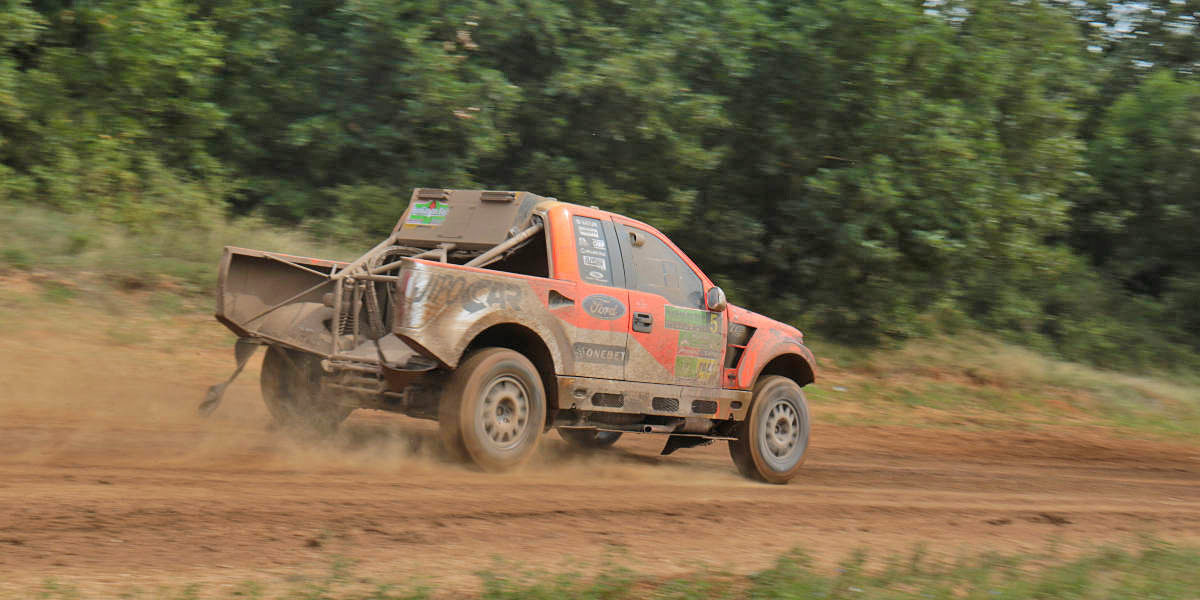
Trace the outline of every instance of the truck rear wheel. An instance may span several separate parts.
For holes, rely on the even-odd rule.
[[[622,432],[606,431],[601,431],[589,429],[560,429],[557,430],[561,438],[574,447],[590,449],[601,449],[611,447],[622,436]]]
[[[321,386],[322,371],[319,358],[312,354],[287,349],[274,345],[269,347],[263,361],[260,382],[264,401],[275,422],[282,426],[308,430],[321,434],[331,434],[353,409],[341,406],[331,400],[322,397]]]
[[[785,377],[772,375],[765,377],[756,385],[748,418],[740,425],[736,440],[729,442],[730,455],[741,474],[749,478],[770,483],[783,484],[793,478],[802,465],[808,444],[810,429],[809,413],[803,392],[794,381]]]
[[[444,389],[439,408],[439,429],[443,443],[452,455],[470,460],[485,471],[501,471],[514,468],[532,455],[539,441],[546,417],[546,395],[537,369],[524,355],[506,348],[486,348],[472,354],[460,363]]]

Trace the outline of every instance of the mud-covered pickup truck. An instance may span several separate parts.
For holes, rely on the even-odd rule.
[[[531,455],[543,433],[553,427],[570,444],[593,448],[609,447],[624,433],[662,434],[666,439],[663,453],[725,439],[739,472],[759,480],[784,484],[800,469],[811,427],[802,387],[814,381],[814,359],[797,329],[733,305],[687,256],[653,227],[626,217],[525,192],[417,189],[390,237],[350,263],[227,247],[221,261],[216,318],[238,336],[237,369],[229,381],[212,387],[200,410],[207,415],[259,345],[266,345],[261,384],[265,403],[278,423],[330,432],[356,408],[380,409],[436,420],[447,451],[490,471],[511,468]]]

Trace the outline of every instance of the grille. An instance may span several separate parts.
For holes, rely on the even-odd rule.
[[[728,340],[728,344],[734,346],[746,346],[756,330],[756,328],[736,323],[731,323],[729,327]]]
[[[741,347],[729,346],[726,356],[725,368],[730,369],[738,367],[745,349]]]
[[[710,400],[694,400],[692,403],[692,412],[698,414],[713,414],[717,412],[718,407],[718,403]]]
[[[663,412],[677,412],[679,407],[679,401],[677,398],[657,397],[652,398],[652,406],[653,410]]]
[[[618,394],[604,393],[597,393],[592,396],[591,402],[593,406],[608,407],[623,407],[623,396]]]

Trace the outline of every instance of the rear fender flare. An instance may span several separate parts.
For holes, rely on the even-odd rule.
[[[449,369],[455,369],[464,357],[467,350],[482,333],[498,325],[511,325],[518,326],[533,332],[540,340],[550,354],[556,374],[565,372],[564,368],[570,366],[564,364],[565,360],[573,360],[573,357],[564,356],[562,349],[566,344],[563,333],[545,324],[534,321],[512,319],[512,315],[494,312],[482,316],[466,327],[453,345],[435,352],[430,348],[422,348],[422,353],[436,360]],[[404,338],[415,346],[420,345],[410,337],[401,334]]]
[[[555,373],[562,373],[573,367],[573,360],[563,327],[563,323],[550,314],[546,306],[546,286],[531,278],[451,265],[430,264],[419,260],[407,259],[411,264],[404,267],[403,299],[402,310],[398,310],[392,332],[406,341],[422,354],[449,369],[457,368],[466,351],[481,333],[497,325],[511,324],[530,330],[538,337],[552,359]],[[414,283],[419,274],[422,283]]]
[[[505,315],[493,314],[487,316],[471,325],[463,336],[455,349],[455,363],[448,366],[455,367],[464,358],[466,352],[480,335],[489,329],[498,325],[511,325],[521,327],[533,332],[541,341],[548,351],[553,361],[555,374],[563,372],[563,355],[552,329],[536,322],[528,322],[521,320],[513,320]]]

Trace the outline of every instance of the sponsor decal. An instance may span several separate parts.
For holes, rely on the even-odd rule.
[[[424,302],[432,304],[459,305],[468,313],[474,313],[487,308],[517,309],[522,295],[522,287],[516,284],[488,279],[478,279],[443,273],[417,272],[409,281],[405,295],[405,301],[411,303]]]
[[[432,200],[427,202],[417,202],[413,204],[406,221],[406,225],[440,226],[444,222],[450,211],[450,204],[440,203],[436,200]]]
[[[614,346],[584,343],[575,343],[573,346],[573,352],[576,361],[614,365],[621,365],[625,363],[626,359],[626,348],[621,346]]]
[[[719,359],[722,355],[722,337],[718,334],[713,334],[705,332],[681,331],[679,335],[678,354]]]
[[[749,328],[745,325],[737,323],[731,323],[729,327],[729,336],[732,338],[745,338],[749,332]]]
[[[665,309],[665,328],[680,331],[675,362],[675,376],[681,379],[694,380],[702,383],[717,379],[723,348],[723,337],[720,332],[721,320],[721,313],[690,309],[667,305]]]
[[[695,380],[703,382],[716,378],[718,371],[718,361],[714,359],[700,358],[692,356],[677,356],[675,363],[675,373],[676,377],[683,379]]]
[[[599,258],[594,256],[582,256],[581,258],[584,264],[590,266],[603,270],[607,269],[607,263],[603,258]]]
[[[604,320],[615,320],[623,316],[625,312],[625,306],[617,298],[602,294],[594,294],[585,298],[582,303],[583,310],[588,314],[596,318]]]
[[[720,313],[701,310],[689,309],[668,305],[665,308],[665,328],[675,330],[705,332],[716,334],[720,334]]]
[[[609,266],[609,253],[602,232],[602,225],[600,220],[587,217],[575,216],[573,220],[576,234],[576,247],[578,255],[580,272],[583,279],[591,283],[608,286],[612,285],[613,281]]]

